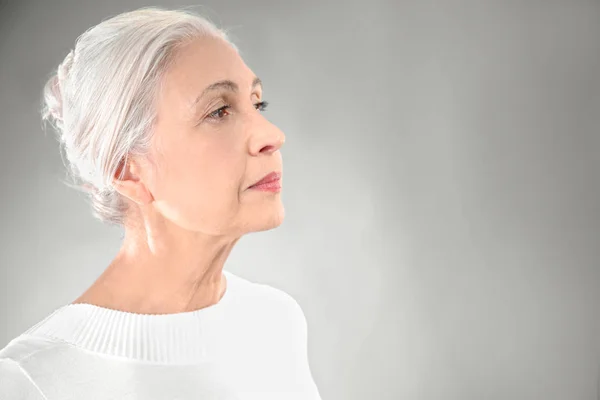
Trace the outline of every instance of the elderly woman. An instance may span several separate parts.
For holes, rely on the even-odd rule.
[[[50,121],[59,133],[74,177],[90,193],[94,215],[104,222],[124,227],[123,246],[99,278],[74,302],[61,306],[0,350],[0,399],[14,400],[123,399],[166,400],[321,399],[307,361],[307,321],[298,303],[282,290],[247,280],[222,269],[229,254],[242,235],[280,226],[285,215],[281,200],[282,160],[280,151],[285,135],[262,115],[265,105],[262,82],[243,61],[236,46],[228,40],[226,33],[204,18],[189,11],[143,8],[110,18],[85,32],[45,86],[43,118]]]

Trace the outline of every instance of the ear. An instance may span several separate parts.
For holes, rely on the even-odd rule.
[[[140,205],[148,204],[152,202],[154,199],[142,177],[150,175],[148,174],[144,174],[143,167],[149,167],[142,163],[138,159],[128,156],[126,163],[122,160],[118,167],[113,180],[113,183],[115,190],[132,201]]]

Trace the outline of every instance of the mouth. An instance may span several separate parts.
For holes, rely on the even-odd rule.
[[[255,188],[259,186],[264,186],[268,184],[273,185],[274,183],[278,183],[278,182],[281,178],[281,173],[277,171],[273,171],[265,176],[263,178],[252,185],[248,188]]]

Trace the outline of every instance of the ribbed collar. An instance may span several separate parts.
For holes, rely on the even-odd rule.
[[[237,284],[234,274],[223,270],[227,280],[225,293],[218,303],[198,310],[187,312],[168,314],[141,314],[111,309],[89,304],[79,303],[63,305],[35,325],[25,331],[23,335],[42,336],[60,340],[89,351],[101,354],[128,358],[134,360],[170,364],[194,364],[206,359],[205,327],[218,322],[224,317],[224,311],[232,300]]]

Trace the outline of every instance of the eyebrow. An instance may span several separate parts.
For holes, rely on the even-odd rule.
[[[204,96],[210,92],[220,90],[228,90],[236,93],[240,90],[238,84],[230,80],[222,80],[213,83],[206,87],[202,92],[195,100],[193,103],[193,105],[197,104]],[[252,83],[251,89],[253,89],[257,86],[262,86],[262,81],[257,77],[255,77]]]

